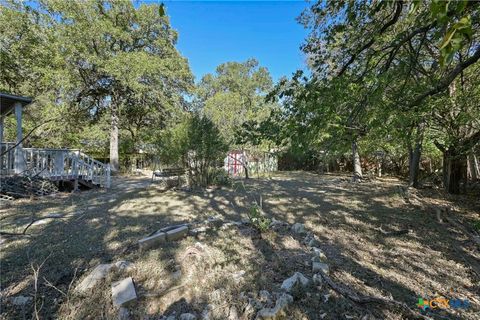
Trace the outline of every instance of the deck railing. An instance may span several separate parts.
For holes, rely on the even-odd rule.
[[[71,149],[41,148],[22,148],[24,166],[29,174],[37,175],[54,180],[72,180],[81,179],[106,188],[110,188],[110,166],[94,159],[79,150]],[[14,151],[13,149],[0,158],[0,174],[14,174]],[[0,155],[13,147],[15,143],[2,143],[0,147]]]

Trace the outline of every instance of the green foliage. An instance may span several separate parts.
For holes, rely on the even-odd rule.
[[[239,143],[239,135],[242,130],[243,125],[249,122],[256,122],[265,120],[273,109],[274,105],[266,102],[265,97],[272,85],[272,81],[267,69],[259,66],[258,62],[253,58],[241,63],[237,62],[229,62],[219,65],[216,70],[215,74],[208,74],[204,76],[198,85],[195,97],[195,105],[209,118],[216,124],[225,140],[234,147],[241,145],[245,148],[247,141],[244,140]],[[256,143],[257,146],[262,143]]]
[[[225,168],[217,168],[213,170],[212,175],[212,184],[219,186],[232,186],[232,180],[228,174],[224,169]]]
[[[252,206],[251,206],[248,212],[248,217],[252,225],[258,230],[263,233],[264,232],[268,231],[271,221],[270,219],[265,216],[262,209],[256,204]]]
[[[220,178],[216,169],[222,165],[228,146],[211,120],[197,113],[184,115],[179,122],[168,127],[162,134],[158,142],[159,155],[162,162],[168,165],[182,165],[188,169],[190,184],[195,185],[206,186],[218,182]]]
[[[98,145],[97,152],[108,150],[109,131],[114,118],[119,127],[120,149],[125,154],[138,151],[140,145],[151,143],[153,138],[164,126],[167,119],[185,108],[184,96],[193,89],[193,78],[186,59],[179,54],[175,47],[179,35],[171,26],[163,5],[153,4],[135,4],[129,1],[115,1],[111,2],[98,0],[76,1],[20,1],[10,0],[0,6],[0,24],[9,27],[0,29],[0,68],[0,90],[36,98],[35,103],[29,108],[25,118],[26,129],[54,116],[61,119],[46,126],[32,136],[28,142],[39,147],[47,146],[80,147]],[[88,132],[95,132],[95,137],[89,137]],[[99,140],[107,141],[107,149]]]
[[[479,220],[475,222],[474,221],[473,228],[478,232],[480,232],[480,220]]]

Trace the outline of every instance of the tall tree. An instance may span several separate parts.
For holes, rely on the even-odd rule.
[[[198,85],[195,103],[197,107],[201,108],[203,113],[218,127],[222,135],[229,145],[235,148],[247,148],[252,149],[253,145],[248,146],[244,142],[238,143],[238,137],[243,125],[250,121],[259,121],[267,118],[274,106],[266,102],[265,98],[272,86],[272,80],[267,69],[259,66],[259,62],[254,59],[250,59],[244,62],[228,62],[218,66],[214,74],[208,74],[204,76]],[[247,163],[243,163],[245,171],[246,177],[248,177],[248,170]]]
[[[337,78],[342,78],[353,85],[360,85],[364,92],[364,98],[368,103],[351,103],[350,114],[356,116],[358,112],[367,113],[376,108],[386,108],[390,112],[384,115],[402,113],[413,124],[411,165],[410,176],[412,185],[418,185],[418,169],[426,122],[436,106],[431,99],[441,99],[448,93],[448,89],[459,75],[476,64],[480,58],[480,44],[478,31],[480,27],[478,2],[458,1],[432,1],[428,2],[378,1],[372,3],[361,1],[318,1],[300,17],[299,21],[312,30],[303,48],[307,54],[314,77],[328,82]],[[449,153],[448,158],[452,159],[462,155],[456,154],[466,148],[453,148],[455,155]],[[454,193],[459,188],[446,186],[447,190]],[[469,147],[470,138],[461,143]],[[451,181],[458,186],[458,180],[452,177]],[[454,166],[461,164],[453,162]],[[377,97],[371,100],[372,95]]]
[[[132,2],[116,1],[89,0],[87,1],[46,1],[40,3],[40,10],[44,10],[54,17],[53,21],[58,39],[58,48],[63,58],[67,61],[68,73],[76,88],[72,93],[72,99],[77,103],[84,106],[91,113],[100,113],[107,109],[110,115],[110,160],[113,170],[119,170],[118,148],[119,126],[130,119],[128,114],[133,114],[138,118],[144,119],[150,113],[165,109],[169,106],[178,105],[183,95],[191,88],[192,78],[186,59],[182,58],[175,48],[177,34],[171,27],[163,5],[152,4],[135,6]]]

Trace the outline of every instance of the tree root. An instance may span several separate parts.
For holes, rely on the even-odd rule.
[[[336,283],[328,276],[324,272],[320,271],[318,272],[326,283],[335,291],[353,301],[359,304],[374,303],[382,304],[387,305],[394,305],[402,309],[409,314],[412,318],[418,319],[431,320],[432,318],[418,313],[409,308],[405,303],[381,297],[377,297],[369,296],[362,295],[349,288],[345,286],[342,286]]]

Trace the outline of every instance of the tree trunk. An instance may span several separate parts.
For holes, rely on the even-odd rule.
[[[117,172],[119,169],[119,163],[118,140],[118,107],[115,102],[111,102],[111,118],[110,141],[110,163],[112,172]]]
[[[421,144],[416,143],[413,151],[412,158],[410,163],[409,172],[409,186],[411,186],[415,188],[418,188],[419,184],[418,185],[419,169],[421,154],[421,148],[422,150]]]
[[[352,147],[353,167],[353,181],[355,182],[359,181],[363,178],[359,152],[358,151],[357,138],[355,138],[352,142]]]
[[[477,165],[474,153],[472,152],[471,152],[468,157],[468,163],[467,163],[469,171],[470,177],[472,181],[476,181],[478,179],[477,172]]]
[[[410,149],[411,154],[409,166],[409,186],[416,188],[420,187],[419,186],[418,180],[419,176],[420,164],[422,150],[423,140],[423,135],[424,127],[422,122],[417,127],[417,129],[415,141],[415,145],[412,153]]]
[[[248,164],[247,156],[245,151],[243,151],[243,157],[244,155],[242,163],[244,169],[245,175],[245,179],[249,179]]]
[[[460,182],[465,176],[466,169],[465,171],[466,157],[456,154],[455,149],[452,148],[445,150],[443,158],[444,158],[443,173],[444,186],[446,191],[452,194],[460,194]]]

